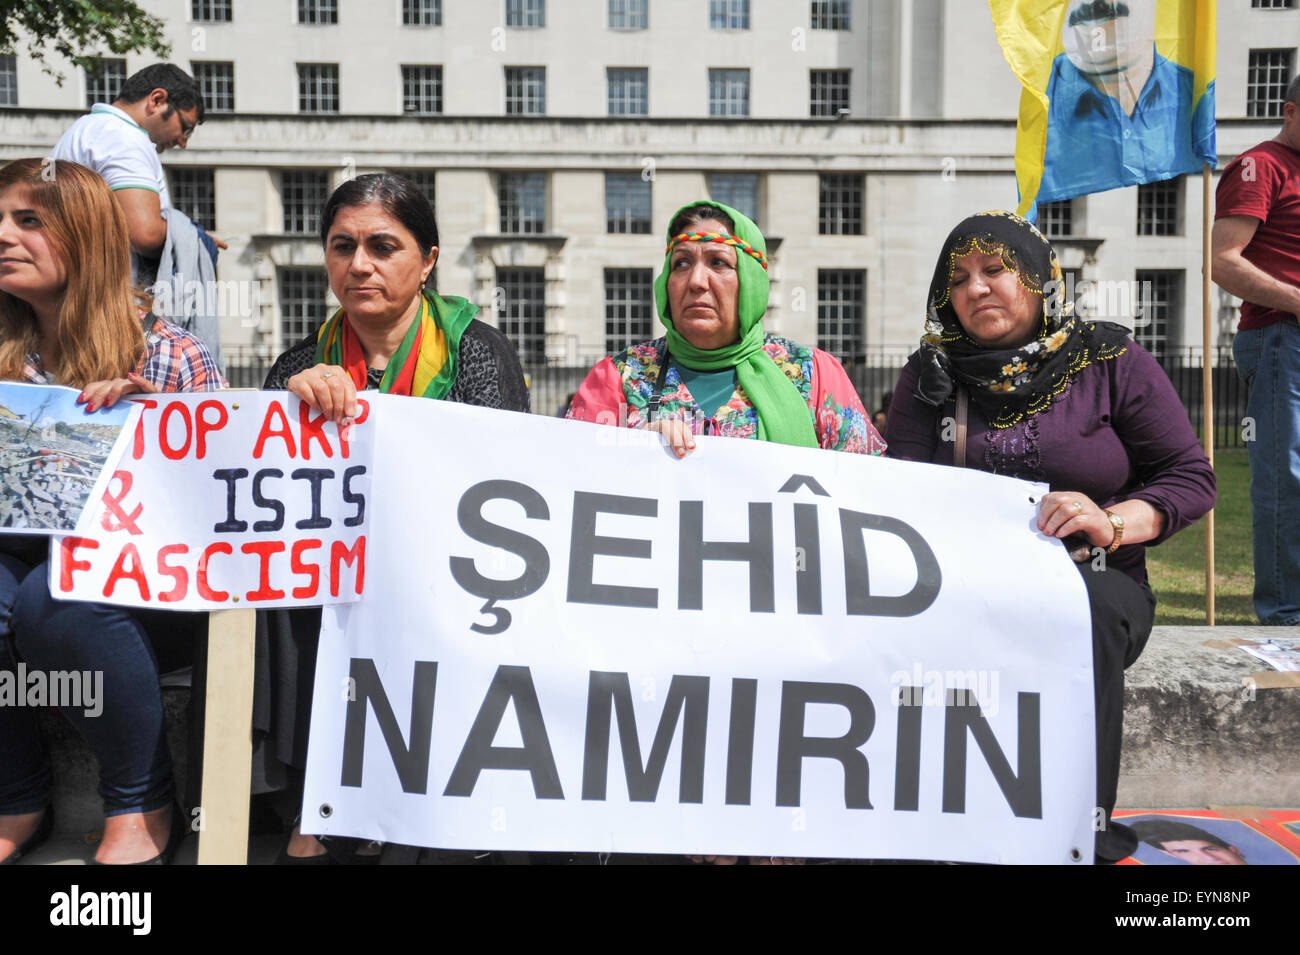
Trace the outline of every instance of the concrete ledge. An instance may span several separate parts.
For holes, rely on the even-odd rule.
[[[1253,676],[1268,669],[1266,664],[1235,647],[1212,648],[1205,642],[1295,634],[1294,628],[1252,627],[1156,627],[1141,657],[1126,673],[1125,730],[1118,805],[1122,808],[1195,808],[1218,804],[1300,807],[1300,687],[1267,688],[1254,685]]]

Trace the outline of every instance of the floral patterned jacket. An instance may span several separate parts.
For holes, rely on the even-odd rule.
[[[765,337],[764,349],[802,394],[813,420],[820,448],[873,455],[883,454],[886,444],[872,424],[841,364],[830,354],[770,334]],[[648,408],[667,348],[665,338],[630,347],[616,356],[603,358],[587,376],[575,396],[567,417],[578,420],[643,429],[648,422]],[[669,365],[658,410],[658,417],[690,421],[692,433],[745,438],[757,438],[758,414],[738,382],[727,404],[713,417],[707,417],[678,375],[676,365]]]

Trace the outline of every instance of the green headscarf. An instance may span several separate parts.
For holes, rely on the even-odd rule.
[[[671,249],[666,253],[664,266],[654,285],[658,314],[667,329],[668,348],[672,358],[687,368],[699,371],[717,371],[734,367],[740,384],[758,412],[758,439],[797,446],[818,447],[816,433],[807,403],[796,387],[764,350],[765,331],[762,321],[767,305],[770,285],[767,271],[758,260],[742,249],[737,248],[739,340],[722,348],[707,350],[696,348],[675,329],[668,307],[667,282],[671,264]],[[717,202],[702,200],[687,204],[674,213],[673,220],[684,210],[703,205],[717,208],[735,223],[734,236],[766,256],[765,239],[755,223],[734,209]],[[668,234],[667,240],[670,244],[674,235]]]

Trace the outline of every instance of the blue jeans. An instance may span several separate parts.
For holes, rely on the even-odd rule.
[[[1253,425],[1253,440],[1248,440],[1255,580],[1254,603],[1258,618],[1263,624],[1288,625],[1300,624],[1300,326],[1293,318],[1267,327],[1237,332],[1232,348],[1239,375],[1249,386],[1246,429],[1248,439]]]
[[[61,712],[86,738],[100,763],[100,791],[106,815],[145,812],[167,806],[174,800],[171,760],[166,740],[157,664],[149,633],[175,646],[178,640],[188,652],[194,615],[144,612],[109,605],[55,600],[49,595],[47,563],[0,551],[0,670],[17,674],[17,661],[25,661],[27,671],[87,671],[103,673],[101,711],[92,717],[82,707],[65,707]],[[0,706],[0,814],[20,814],[39,810],[50,804],[51,778],[48,759],[40,738],[34,710],[26,706]]]

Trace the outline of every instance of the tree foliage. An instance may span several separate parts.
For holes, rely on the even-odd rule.
[[[0,0],[0,53],[15,53],[18,46],[25,43],[25,51],[61,84],[65,76],[50,65],[46,58],[49,52],[67,60],[76,68],[96,69],[98,58],[106,54],[120,55],[148,50],[165,59],[171,51],[164,37],[165,24],[161,19],[148,13],[131,0]]]

